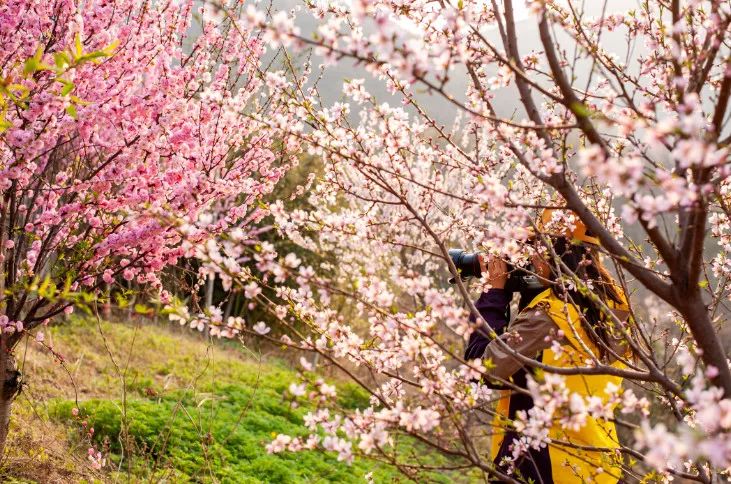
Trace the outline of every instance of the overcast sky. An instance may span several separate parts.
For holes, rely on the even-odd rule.
[[[376,80],[361,67],[355,66],[353,61],[344,58],[335,65],[327,67],[326,73],[320,84],[320,89],[325,105],[329,105],[338,100],[345,79],[363,78],[367,90],[381,102],[400,104],[400,99],[388,93],[382,83]],[[516,14],[519,48],[522,55],[541,47],[535,18],[529,13],[524,1],[517,0],[514,4]],[[417,99],[428,108],[428,112],[440,123],[447,124],[452,122],[457,111],[456,107],[442,96],[437,94],[431,94],[418,91]],[[495,109],[503,116],[523,116],[516,91],[512,88],[498,91],[495,101]],[[468,79],[464,72],[453,72],[452,78],[447,86],[447,91],[457,99],[463,99],[467,87]],[[297,15],[297,23],[304,35],[309,36],[317,29],[318,21],[303,8]],[[615,47],[617,54],[624,56],[627,46],[622,34],[607,33],[603,38],[609,48]],[[638,0],[609,0],[605,12],[610,13],[624,11],[638,6]],[[587,15],[592,16],[600,16],[603,2],[591,0],[585,2]],[[302,4],[297,0],[274,0],[275,10],[287,10]],[[494,29],[486,29],[485,33],[496,45],[501,45],[498,30]],[[567,38],[558,38],[562,48],[571,48],[572,44],[566,46]],[[316,58],[315,67],[320,63]]]

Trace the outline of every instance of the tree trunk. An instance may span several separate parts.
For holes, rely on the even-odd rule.
[[[205,308],[209,308],[213,303],[213,298],[215,278],[213,275],[208,275],[207,278],[206,290],[205,299]]]
[[[698,291],[694,291],[689,294],[684,295],[686,303],[678,308],[683,316],[698,347],[702,351],[701,358],[707,367],[714,366],[718,371],[718,375],[711,379],[713,384],[723,389],[725,398],[731,398],[731,369],[727,362],[727,355],[710,318],[707,310]]]
[[[14,355],[6,346],[7,339],[5,334],[0,339],[0,383],[2,386],[0,388],[0,458],[4,457],[4,451],[9,429],[11,410],[12,403],[21,389],[21,374],[18,370]]]
[[[231,292],[230,291],[229,296],[224,312],[223,317],[223,321],[226,321],[230,315],[231,315],[233,310],[236,293]]]

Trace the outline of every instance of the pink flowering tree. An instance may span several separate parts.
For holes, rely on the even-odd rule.
[[[493,406],[498,393],[476,383],[491,362],[462,359],[464,339],[475,329],[466,321],[470,312],[480,320],[465,283],[449,288],[443,280],[454,270],[446,251],[457,243],[517,261],[526,256],[522,244],[539,208],[571,208],[600,240],[605,260],[630,298],[632,324],[621,335],[633,353],[620,371],[595,356],[567,372],[623,376],[624,388],[608,385],[602,397],[586,400],[564,387],[565,368],[551,368],[526,358],[524,364],[543,370],[527,387],[537,406],[504,425],[521,433],[513,454],[548,444],[547,428],[555,421],[565,428],[581,428],[589,415],[616,421],[621,437],[616,454],[629,478],[716,481],[731,465],[731,374],[728,359],[727,309],[730,295],[729,98],[731,92],[730,5],[719,1],[647,1],[630,10],[611,10],[612,3],[557,2],[455,1],[334,0],[306,3],[320,25],[312,36],[296,28],[294,13],[280,12],[270,17],[250,6],[242,22],[266,29],[270,43],[295,50],[310,49],[326,63],[355,63],[395,95],[398,106],[374,97],[357,78],[344,83],[342,100],[326,105],[318,94],[316,66],[308,64],[266,74],[269,85],[288,98],[287,108],[303,122],[288,126],[257,116],[262,124],[284,128],[324,160],[324,174],[305,190],[313,210],[284,210],[280,202],[268,206],[281,234],[308,250],[331,255],[338,264],[303,265],[296,257],[240,243],[234,237],[198,252],[206,266],[265,308],[279,321],[276,327],[260,322],[246,330],[301,351],[302,383],[289,389],[289,399],[310,398],[319,406],[305,417],[310,436],[278,435],[268,447],[270,453],[321,447],[347,461],[360,454],[389,461],[414,478],[431,464],[399,452],[401,437],[406,435],[450,457],[453,469],[471,468],[513,483],[521,480],[494,467],[488,452]],[[336,367],[370,393],[370,406],[350,412],[338,407],[333,389],[316,376],[324,366]],[[431,103],[444,100],[458,113],[455,122],[445,125]],[[592,290],[567,272],[560,283],[592,294]],[[455,79],[467,79],[465,91]],[[256,264],[238,264],[248,256]]]
[[[13,354],[18,342],[27,336],[44,345],[42,328],[60,314],[72,312],[75,303],[94,300],[107,285],[128,281],[153,289],[162,302],[170,299],[159,278],[161,271],[191,253],[191,247],[224,230],[244,230],[261,216],[256,200],[270,192],[290,164],[287,142],[250,117],[250,113],[276,113],[277,107],[262,90],[262,42],[247,31],[231,28],[230,18],[187,1],[40,2],[13,0],[0,4],[0,329],[0,449],[6,438],[11,402],[22,387]],[[227,8],[235,15],[244,2],[232,2]]]

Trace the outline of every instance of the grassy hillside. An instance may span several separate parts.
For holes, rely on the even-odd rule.
[[[282,359],[257,357],[257,351],[246,351],[239,345],[210,344],[200,337],[163,326],[144,323],[116,324],[77,319],[46,331],[46,342],[65,359],[61,365],[33,341],[19,354],[27,384],[15,407],[7,456],[0,468],[0,480],[24,482],[362,482],[369,471],[377,482],[405,481],[392,467],[358,459],[351,467],[337,461],[336,455],[319,452],[268,455],[263,448],[275,433],[306,434],[301,420],[308,407],[291,408],[281,394],[295,378],[295,373]],[[93,442],[100,449],[106,449],[107,463],[101,470],[93,470],[86,452],[89,447],[88,430],[94,427]],[[367,398],[358,388],[338,383],[341,403],[353,407],[365,405]],[[451,482],[450,477],[436,474],[429,480]],[[78,418],[71,414],[74,407],[81,409]],[[428,456],[432,464],[441,460],[435,456]],[[415,449],[414,454],[424,454],[423,449]]]

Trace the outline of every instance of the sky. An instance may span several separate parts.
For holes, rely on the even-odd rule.
[[[389,94],[381,82],[376,80],[360,66],[355,66],[351,60],[343,59],[333,66],[329,66],[320,84],[324,104],[329,105],[339,100],[343,82],[347,79],[364,78],[366,90],[375,96],[379,102],[387,102],[393,104],[400,104],[400,99]],[[520,53],[524,55],[533,49],[540,49],[540,41],[535,21],[529,11],[524,0],[515,0],[514,6]],[[451,124],[457,112],[457,108],[441,95],[422,92],[416,97],[421,103],[428,106],[436,121],[442,124]],[[495,100],[495,109],[504,116],[521,115],[521,107],[515,89],[509,88],[499,93]],[[468,84],[468,78],[464,72],[455,72],[447,87],[449,93],[457,99],[463,98]],[[317,29],[318,20],[303,11],[298,14],[297,23],[304,35],[308,36]],[[606,13],[624,11],[638,6],[638,0],[607,0]],[[616,46],[618,54],[623,55],[626,44],[621,35],[606,34],[605,39],[608,46]],[[584,0],[584,8],[589,16],[600,16],[604,2],[596,0]],[[274,10],[288,10],[303,3],[299,0],[274,0]],[[487,29],[485,34],[501,46],[497,29]],[[486,2],[491,0],[475,0],[479,2]],[[563,43],[560,47],[571,47]],[[560,43],[568,40],[559,38]],[[500,6],[503,0],[497,0]],[[575,5],[583,3],[574,1]],[[314,65],[320,64],[316,59]],[[352,115],[358,112],[354,109]],[[560,4],[568,1],[561,0]]]

